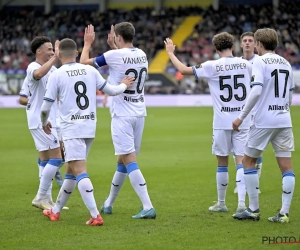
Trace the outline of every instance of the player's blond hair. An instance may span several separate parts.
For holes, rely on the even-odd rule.
[[[67,57],[71,57],[76,56],[77,46],[76,42],[73,40],[69,38],[64,38],[66,39],[61,40],[59,44],[59,53]]]
[[[223,32],[218,34],[217,34],[213,37],[212,42],[216,50],[221,51],[228,49],[231,49],[233,46],[234,41],[234,37],[230,34],[227,32]]]
[[[278,45],[279,41],[278,42],[278,37],[277,32],[273,29],[267,28],[263,28],[265,29],[259,29],[254,33],[254,37],[255,41],[259,41],[263,46],[265,50],[267,50],[274,51]]]

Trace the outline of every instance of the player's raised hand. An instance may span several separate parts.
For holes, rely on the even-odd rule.
[[[233,121],[232,126],[234,131],[240,131],[239,128],[239,127],[242,123],[243,121],[238,118],[237,119]]]
[[[166,40],[164,42],[166,46],[166,49],[167,53],[174,53],[175,49],[176,46],[174,45],[172,40],[170,38],[166,38]]]
[[[110,47],[112,49],[117,49],[117,47],[115,43],[115,36],[114,25],[111,25],[111,28],[109,33],[108,34],[107,43]]]
[[[55,50],[55,56],[58,62],[60,60],[59,55],[59,46],[60,42],[61,41],[57,40],[55,42],[55,48],[54,46]]]
[[[46,134],[51,134],[51,130],[52,126],[50,122],[48,122],[46,126],[43,126],[43,129]]]
[[[129,76],[125,77],[124,77],[121,82],[122,83],[126,84],[128,89],[130,86],[131,88],[131,86],[135,80],[135,77]]]
[[[84,41],[85,45],[92,45],[93,42],[95,38],[94,26],[90,24],[91,25],[89,25],[85,28]]]

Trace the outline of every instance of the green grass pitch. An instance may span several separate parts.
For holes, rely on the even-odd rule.
[[[52,222],[43,216],[41,211],[31,206],[31,202],[35,195],[38,187],[38,170],[36,162],[37,154],[28,128],[24,109],[0,109],[0,153],[1,165],[0,198],[0,249],[67,249],[123,249],[156,249],[214,249],[230,250],[259,249],[299,249],[300,245],[274,245],[262,244],[262,237],[293,236],[299,240],[300,216],[300,188],[297,180],[290,215],[291,223],[283,225],[268,222],[266,217],[275,215],[281,205],[281,175],[270,145],[263,155],[263,166],[260,186],[262,193],[260,197],[261,220],[257,222],[232,220],[232,216],[237,206],[237,195],[233,193],[235,185],[235,168],[231,159],[226,203],[229,209],[229,213],[212,213],[207,210],[217,199],[215,177],[217,165],[215,157],[211,153],[212,127],[212,108],[149,108],[144,133],[141,154],[138,158],[138,162],[147,183],[149,194],[157,212],[157,220],[134,220],[130,217],[139,211],[140,201],[127,180],[115,203],[112,215],[104,215],[104,227],[90,227],[85,225],[89,214],[76,189],[68,203],[70,210],[63,210],[60,222]],[[97,134],[88,159],[88,171],[94,186],[96,200],[99,208],[109,193],[112,177],[116,168],[116,161],[110,135],[110,118],[108,109],[98,109],[98,116]],[[296,150],[300,148],[300,107],[292,107],[295,143]],[[300,174],[300,154],[297,150],[293,155],[293,162],[296,179]],[[53,182],[53,198],[55,201],[59,188]]]

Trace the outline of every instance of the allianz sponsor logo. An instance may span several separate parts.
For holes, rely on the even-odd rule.
[[[71,121],[76,120],[90,120],[88,119],[93,120],[95,120],[95,114],[96,113],[92,112],[91,113],[87,115],[83,115],[77,114],[71,116]]]
[[[221,107],[221,112],[238,112],[243,110],[244,106],[244,105],[241,107]]]
[[[283,110],[282,111],[284,110],[289,111],[290,109],[288,102],[287,104],[283,106],[281,105],[269,105],[268,107],[268,111],[279,111]]]
[[[124,96],[124,101],[136,103],[139,102],[144,102],[144,98],[145,97],[141,96],[138,98],[133,98],[128,96]]]

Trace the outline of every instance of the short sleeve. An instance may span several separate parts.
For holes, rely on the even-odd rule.
[[[196,78],[196,79],[201,78],[209,78],[211,75],[211,66],[209,61],[195,66],[192,66],[193,71]]]
[[[23,82],[21,89],[19,93],[20,96],[23,96],[27,98],[29,95],[30,97],[30,93],[28,85],[27,77],[26,77]]]
[[[258,85],[263,86],[264,82],[264,66],[263,62],[260,57],[258,57],[254,59],[252,67],[251,87],[255,85]]]
[[[54,102],[57,98],[58,94],[58,84],[57,77],[58,79],[56,72],[54,72],[49,76],[46,88],[46,91],[43,99],[50,102]]]
[[[36,79],[34,78],[34,74],[35,70],[36,70],[41,67],[38,63],[32,63],[28,66],[27,71],[27,76],[29,81],[37,81],[41,79]]]

